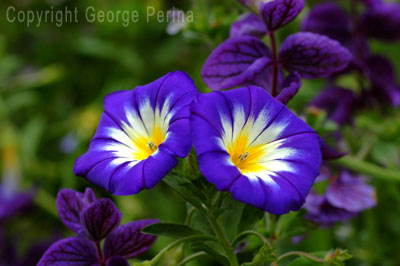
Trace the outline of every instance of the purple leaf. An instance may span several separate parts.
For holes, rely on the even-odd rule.
[[[373,93],[389,102],[392,106],[396,107],[400,105],[400,88],[397,84],[395,70],[392,64],[387,58],[378,55],[374,55],[367,58],[366,63],[367,68],[366,71],[367,76],[369,77],[373,85]]]
[[[348,122],[351,122],[352,114],[354,107],[356,103],[356,98],[354,93],[350,90],[338,87],[328,87],[323,90],[313,99],[309,105],[321,109],[325,110],[328,114],[329,118],[337,123],[337,124],[342,125]]]
[[[99,266],[100,264],[97,257],[97,252],[95,247],[93,243],[86,239],[78,237],[71,237],[57,242],[52,245],[45,253],[37,265],[40,266],[55,266],[53,265],[62,266]]]
[[[238,20],[231,25],[230,34],[231,38],[244,36],[247,35],[258,37],[260,38],[267,34],[267,30],[265,25],[261,18],[253,13],[247,13],[249,14],[244,14],[240,16]]]
[[[82,236],[84,235],[80,221],[80,214],[83,208],[96,200],[96,198],[93,192],[90,188],[86,188],[85,194],[69,189],[64,189],[60,190],[57,196],[57,207],[59,215],[64,224],[71,230]]]
[[[310,12],[307,16],[302,22],[301,26],[301,30],[307,32],[312,32],[320,34],[325,35],[333,39],[337,40],[343,44],[348,44],[351,40],[351,23],[350,19],[346,13],[339,6],[334,3],[322,3],[312,8]]]
[[[302,10],[304,8],[305,2],[304,0],[275,0],[271,1],[262,2],[260,6],[260,14],[266,24],[268,31],[274,31],[284,26],[290,22],[297,17],[297,16]]]
[[[276,97],[276,100],[286,105],[297,93],[300,88],[302,84],[302,82],[300,76],[297,72],[293,72],[283,81],[281,93]]]
[[[97,241],[101,241],[105,237],[120,224],[122,214],[120,212],[117,208],[115,204],[109,199],[100,199],[87,207],[82,211],[80,219],[82,224],[85,228],[87,233],[93,240]]]
[[[361,19],[361,24],[367,36],[380,39],[387,40],[396,40],[400,39],[400,4],[394,3],[386,3],[378,6],[369,10],[365,13]]]
[[[239,38],[232,38],[227,40],[217,47],[211,54],[204,65],[202,71],[202,76],[207,85],[214,90],[226,89],[241,85],[248,85],[253,84],[265,87],[267,82],[265,78],[269,64],[270,66],[270,53],[267,46],[257,38],[249,36],[244,36]]]
[[[111,258],[107,260],[106,266],[129,266],[129,265],[128,261],[124,258],[120,256],[115,256],[111,257]]]
[[[302,77],[308,78],[327,77],[333,73],[344,69],[350,61],[352,56],[349,51],[338,42],[322,35],[311,33],[300,32],[289,36],[282,44],[279,55],[280,61],[287,70],[299,72]]]
[[[116,255],[127,258],[131,258],[136,257],[148,250],[155,241],[157,237],[141,233],[141,229],[144,227],[158,222],[158,220],[139,220],[121,226],[109,234],[104,243],[104,254],[106,258],[109,258]]]
[[[340,152],[329,146],[326,142],[321,139],[321,148],[324,160],[335,160],[340,158],[346,155],[348,153],[344,152]]]

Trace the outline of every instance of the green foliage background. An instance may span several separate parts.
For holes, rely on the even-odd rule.
[[[53,235],[72,235],[61,223],[56,213],[55,198],[60,188],[71,188],[82,191],[88,186],[93,187],[98,196],[112,197],[105,191],[74,175],[72,170],[75,159],[86,150],[97,125],[102,109],[104,95],[119,90],[133,89],[136,85],[146,84],[170,71],[183,70],[192,77],[200,91],[208,91],[200,75],[201,67],[212,49],[228,37],[230,24],[245,10],[234,0],[184,0],[140,0],[135,1],[123,0],[72,1],[62,0],[1,0],[0,5],[0,144],[2,160],[1,169],[3,173],[10,167],[19,176],[18,185],[22,190],[35,187],[37,193],[34,210],[19,215],[4,225],[6,234],[17,238],[21,257],[31,244],[48,239]],[[313,230],[300,245],[293,244],[290,237],[282,240],[279,249],[283,251],[295,249],[313,252],[339,247],[348,249],[355,256],[348,265],[400,265],[400,191],[398,182],[369,180],[377,188],[378,206],[361,214],[357,218],[330,228]],[[354,120],[354,125],[344,130],[350,152],[381,166],[395,168],[400,166],[400,111],[391,109],[384,106],[358,112]],[[123,223],[133,219],[157,218],[164,222],[184,222],[186,207],[183,201],[164,184],[160,183],[155,189],[132,196],[113,198],[123,213]],[[53,23],[44,23],[39,27],[28,27],[22,23],[9,23],[6,19],[6,10],[11,4],[18,10],[47,10],[54,6],[54,10],[77,7],[79,11],[79,23],[65,23],[61,28]],[[154,18],[146,22],[146,8],[150,5],[165,12],[173,7],[194,11],[194,20],[183,32],[170,37],[166,32],[167,22],[160,23]],[[85,21],[85,9],[91,5],[97,10],[138,10],[141,20],[124,28],[120,23],[89,23]],[[324,80],[304,81],[300,92],[290,105],[298,114],[302,114],[307,103],[324,85]],[[396,65],[397,71],[400,75],[400,43],[384,43],[372,41],[372,51],[388,55]],[[162,236],[155,246],[140,259],[150,258],[171,240]],[[279,34],[280,40],[298,30],[298,23],[307,10],[296,21],[283,29]],[[62,152],[61,143],[66,137],[78,146],[69,153]],[[354,87],[354,77],[348,76],[339,82],[350,88]],[[218,265],[206,258],[190,265]],[[290,227],[300,227],[301,223],[295,222]],[[307,1],[309,5],[317,1]]]

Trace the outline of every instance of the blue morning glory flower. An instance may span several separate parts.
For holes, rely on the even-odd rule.
[[[197,102],[192,104],[191,114],[192,135],[200,169],[204,176],[220,190],[230,191],[235,199],[275,214],[282,214],[300,208],[316,177],[319,173],[322,158],[319,138],[315,131],[262,88],[251,86],[233,90],[199,95]]]
[[[116,92],[107,96],[104,102],[104,110],[98,127],[87,152],[77,159],[73,170],[76,175],[85,177],[91,182],[100,186],[117,195],[124,195],[135,194],[145,188],[149,189],[155,186],[177,163],[176,157],[185,157],[189,153],[191,146],[189,119],[190,111],[190,104],[196,96],[197,91],[192,80],[183,72],[177,71],[168,74],[161,78],[149,84],[137,87],[133,90]]]

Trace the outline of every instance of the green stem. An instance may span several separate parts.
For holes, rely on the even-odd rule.
[[[356,172],[370,176],[375,178],[389,181],[393,181],[400,182],[400,169],[391,169],[383,168],[372,163],[360,160],[354,157],[350,156],[345,156],[341,158],[332,162],[337,165],[347,168]]]
[[[272,246],[268,240],[267,238],[266,238],[260,233],[256,231],[250,230],[248,230],[241,233],[237,236],[233,242],[232,246],[235,247],[242,238],[247,235],[253,235],[257,237],[263,241],[269,248],[272,248]]]
[[[278,262],[288,257],[292,256],[296,256],[305,257],[311,260],[322,263],[325,261],[323,258],[320,258],[312,255],[305,252],[297,251],[290,251],[278,257],[277,263]]]
[[[208,240],[212,241],[216,241],[215,237],[211,236],[203,235],[199,235],[197,236],[191,236],[179,239],[173,242],[163,249],[150,261],[151,263],[151,265],[156,265],[157,262],[170,250],[178,245],[187,241],[202,240],[206,241]]]
[[[183,266],[190,261],[204,255],[207,255],[207,253],[203,252],[197,252],[199,253],[195,253],[185,258],[179,262],[176,266]]]
[[[237,266],[239,265],[233,248],[225,235],[223,230],[214,217],[213,217],[209,214],[208,218],[213,229],[216,235],[216,236],[220,243],[223,248],[224,249],[230,264],[230,266]]]

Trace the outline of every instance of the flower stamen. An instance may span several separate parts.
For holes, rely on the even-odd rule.
[[[249,154],[250,153],[246,152],[244,153],[239,156],[239,160],[241,161],[245,161],[249,155]]]
[[[157,145],[156,145],[151,141],[149,141],[148,144],[148,146],[152,152],[156,151],[158,149]]]

